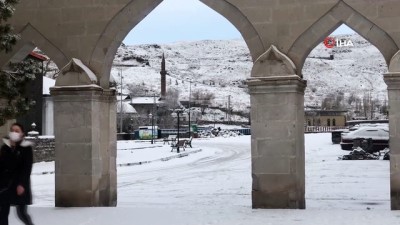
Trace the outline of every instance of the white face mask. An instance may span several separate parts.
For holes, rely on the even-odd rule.
[[[15,132],[9,132],[9,137],[12,142],[18,142],[22,140],[22,134]]]

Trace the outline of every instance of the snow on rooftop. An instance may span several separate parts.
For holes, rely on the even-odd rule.
[[[155,104],[153,103],[158,104],[162,102],[158,99],[160,98],[156,96],[154,101],[154,97],[132,97],[131,102],[133,104]]]
[[[122,112],[124,113],[137,114],[137,112],[133,106],[128,103],[130,102],[122,102]],[[120,113],[121,111],[121,103],[119,100],[117,103],[117,113]]]

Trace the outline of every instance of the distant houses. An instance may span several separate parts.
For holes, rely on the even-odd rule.
[[[153,113],[154,108],[157,108],[157,106],[160,106],[164,101],[159,98],[161,97],[157,96],[143,96],[141,97],[132,97],[131,96],[130,103],[135,109],[140,116],[147,116],[152,113]]]
[[[345,126],[347,117],[347,111],[341,110],[329,110],[311,109],[307,109],[309,110],[305,110],[305,122],[307,126],[329,126],[327,127],[334,126]]]

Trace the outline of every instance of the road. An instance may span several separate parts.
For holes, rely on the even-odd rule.
[[[119,197],[118,204],[123,206],[132,205],[152,206],[157,205],[174,205],[175,208],[186,209],[202,205],[208,207],[219,207],[225,204],[237,204],[247,207],[251,207],[251,185],[250,162],[250,137],[243,137],[239,138],[233,138],[209,141],[197,141],[195,144],[203,149],[203,156],[189,156],[187,160],[183,163],[179,163],[177,159],[170,162],[163,162],[157,165],[145,165],[141,168],[123,168],[119,170],[118,177],[118,187]],[[192,161],[190,157],[196,158]]]

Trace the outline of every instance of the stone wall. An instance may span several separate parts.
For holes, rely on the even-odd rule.
[[[51,137],[45,137],[47,138],[42,137],[38,138],[32,137],[27,137],[26,139],[34,143],[34,148],[33,146],[34,154],[34,162],[53,161],[55,160],[55,139]]]

